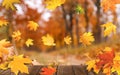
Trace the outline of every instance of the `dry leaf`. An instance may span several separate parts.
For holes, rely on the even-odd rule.
[[[16,9],[14,5],[15,4],[20,3],[20,0],[3,0],[2,5],[4,7],[7,9],[10,9],[15,10]]]
[[[13,33],[12,37],[17,41],[19,41],[21,38],[21,32],[19,30],[14,32]]]
[[[84,45],[91,45],[91,42],[94,42],[94,38],[91,32],[87,32],[89,33],[85,33],[81,36],[80,37],[80,42]]]
[[[32,45],[33,45],[33,40],[31,39],[27,39],[27,41],[25,43],[27,46],[28,47]]]
[[[113,23],[109,22],[107,23],[102,25],[103,28],[105,28],[104,33],[104,35],[105,37],[109,35],[113,32],[115,35],[116,33],[116,27]]]
[[[33,31],[31,30],[36,31],[37,30],[39,26],[36,22],[32,21],[29,21],[27,26],[29,29],[29,30]]]
[[[59,6],[65,3],[65,0],[47,0],[45,1],[46,5],[46,8],[50,10],[53,10]]]
[[[44,45],[51,46],[55,46],[56,44],[55,45],[53,37],[48,34],[47,35],[42,37],[42,41]]]

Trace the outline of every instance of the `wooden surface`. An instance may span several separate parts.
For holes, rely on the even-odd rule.
[[[88,72],[86,69],[86,67],[81,65],[82,66],[75,65],[77,66],[57,66],[57,73],[56,71],[55,75],[106,75],[101,72],[99,74],[95,74],[95,73],[91,71],[92,72]],[[29,67],[29,74],[25,74],[19,73],[19,75],[41,75],[39,73],[41,69],[43,66],[33,66]],[[8,70],[4,71],[0,70],[0,75],[14,75],[14,73],[11,73],[10,70]],[[113,75],[118,75],[114,73],[115,74],[110,74]]]

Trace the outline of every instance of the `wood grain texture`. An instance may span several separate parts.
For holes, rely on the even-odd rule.
[[[56,67],[57,72],[54,75],[106,75],[101,72],[100,72],[98,74],[96,74],[93,71],[88,72],[86,69],[86,66],[83,66],[83,65],[76,65],[76,66],[74,65],[74,66],[71,65],[71,66],[58,66]],[[41,71],[41,69],[43,66],[29,66],[29,74],[25,74],[25,73],[20,73],[18,75],[40,75],[40,71]],[[10,71],[10,69],[6,70],[6,71],[0,70],[0,75],[16,75]],[[118,75],[117,73],[113,73],[111,75]],[[45,66],[44,67],[45,67]]]
[[[73,69],[72,66],[58,66],[57,75],[74,75]]]
[[[73,70],[75,74],[76,75],[88,75],[86,69],[85,70],[86,67],[81,65],[77,66],[79,65],[75,65],[73,66]]]

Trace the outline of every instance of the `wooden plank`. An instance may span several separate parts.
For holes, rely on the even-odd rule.
[[[75,74],[76,75],[88,75],[86,69],[86,67],[81,65],[75,65],[73,66],[73,70]]]
[[[31,66],[27,67],[29,68],[29,74],[21,73],[18,75],[41,75],[39,73],[42,66]]]
[[[57,75],[74,75],[73,68],[72,70],[72,66],[58,66]]]
[[[2,70],[0,71],[0,75],[11,75],[11,72],[9,68],[8,70],[4,70],[6,71]]]

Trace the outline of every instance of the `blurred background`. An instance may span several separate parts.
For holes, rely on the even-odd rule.
[[[115,50],[119,50],[120,42],[120,35],[119,37],[120,31],[120,20],[119,22],[120,16],[120,5],[116,5],[116,7],[114,11],[110,11],[104,12],[100,5],[101,1],[102,0],[66,0],[65,4],[56,8],[55,10],[49,10],[45,8],[45,5],[44,0],[23,0],[21,4],[15,4],[16,8],[17,6],[17,11],[6,10],[2,7],[0,7],[0,16],[3,16],[9,21],[10,25],[6,26],[0,28],[0,39],[2,39],[6,38],[11,41],[13,41],[12,40],[11,36],[13,31],[18,30],[20,30],[22,34],[22,38],[24,38],[19,42],[15,42],[15,44],[14,45],[19,52],[22,53],[27,50],[27,54],[34,53],[33,51],[38,51],[42,54],[33,55],[30,57],[34,58],[42,63],[46,63],[56,61],[62,62],[62,63],[66,62],[69,64],[77,64],[84,63],[88,58],[88,54],[90,57],[94,57],[95,53],[96,53],[100,50],[106,46],[110,46],[114,48]],[[90,32],[88,31],[93,32],[95,39],[95,41],[92,46],[90,46],[84,47],[79,41],[80,35],[84,33],[85,32]],[[113,36],[112,37],[112,33],[109,37],[103,37],[103,30],[100,25],[107,23],[107,22],[111,22],[115,24],[117,27],[117,35]],[[42,44],[41,37],[47,34],[49,34],[53,36],[55,40],[57,46],[53,47],[48,47]],[[40,28],[36,31],[29,31],[26,25],[28,21],[34,21],[38,23]],[[64,37],[66,36],[69,35],[72,39],[72,43],[70,46],[66,46],[64,42]],[[29,47],[27,47],[24,43],[27,38],[30,38],[34,40],[34,45]],[[77,6],[78,5],[79,5],[83,8],[83,12],[79,14],[75,11]],[[48,52],[46,53],[41,53],[43,52]],[[57,54],[57,58],[56,60],[56,56]]]

